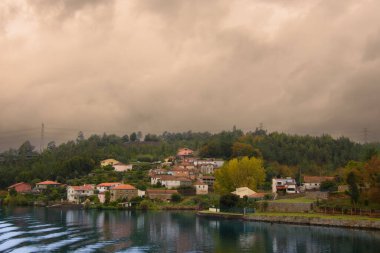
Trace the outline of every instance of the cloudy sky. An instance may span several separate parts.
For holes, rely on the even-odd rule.
[[[193,0],[65,0],[1,0],[0,8],[0,147],[17,144],[26,138],[39,140],[41,122],[45,122],[45,139],[61,141],[75,136],[80,129],[86,134],[107,132],[120,134],[140,130],[144,133],[160,133],[164,131],[218,131],[230,128],[234,125],[244,130],[252,130],[261,123],[271,131],[318,135],[326,132],[337,136],[344,135],[363,142],[363,129],[368,128],[368,140],[380,140],[380,14],[380,1],[376,0],[225,0],[215,1]]]

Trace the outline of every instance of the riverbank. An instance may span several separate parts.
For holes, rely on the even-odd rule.
[[[233,219],[237,219],[247,221],[254,221],[276,223],[296,224],[301,225],[321,226],[336,227],[340,227],[361,229],[376,230],[380,230],[380,218],[374,218],[362,216],[336,215],[313,214],[307,213],[258,213],[245,215],[239,214],[222,213],[218,213],[206,211],[201,211],[196,214],[203,217],[212,217]]]

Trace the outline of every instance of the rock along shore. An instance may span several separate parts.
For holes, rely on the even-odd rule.
[[[339,227],[360,229],[375,230],[380,230],[380,220],[351,219],[325,218],[315,217],[293,216],[289,215],[289,216],[262,215],[258,214],[245,216],[241,214],[240,215],[234,214],[218,213],[202,212],[198,212],[198,216],[209,217],[213,217],[231,219],[237,219],[247,221],[265,222],[276,223],[294,224],[303,225],[319,226],[330,227]]]

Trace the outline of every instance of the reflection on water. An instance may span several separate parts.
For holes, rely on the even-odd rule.
[[[0,209],[0,252],[124,252],[268,252],[274,252],[278,253],[287,252],[379,252],[380,246],[380,232],[347,229],[301,226],[211,219],[197,217],[193,212],[144,212],[81,210],[67,210],[40,208]]]

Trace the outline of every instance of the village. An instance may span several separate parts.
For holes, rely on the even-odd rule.
[[[8,191],[23,194],[45,195],[53,189],[66,193],[59,201],[44,204],[51,206],[70,204],[90,206],[95,203],[102,205],[112,203],[119,208],[130,208],[143,199],[169,203],[185,197],[194,196],[208,196],[214,194],[215,172],[223,166],[225,161],[213,158],[201,159],[196,157],[193,150],[186,148],[180,148],[175,156],[168,157],[163,162],[157,163],[148,173],[150,180],[150,186],[146,189],[141,189],[128,182],[102,182],[98,184],[67,185],[54,181],[45,181],[37,182],[34,187],[30,183],[21,182],[8,186]],[[272,178],[271,191],[256,191],[245,186],[238,187],[230,193],[237,196],[241,199],[245,198],[251,201],[267,200],[272,201],[267,208],[277,211],[308,211],[312,209],[312,202],[321,199],[328,199],[328,193],[319,191],[322,182],[334,181],[334,177],[311,176],[303,176],[303,184],[297,183],[295,179],[290,177],[280,178]],[[112,158],[100,161],[101,168],[110,168],[119,173],[130,173],[135,167],[131,164],[125,164]],[[276,203],[275,200],[288,199],[296,199],[297,197],[301,199],[307,197],[310,201],[303,201],[303,207],[283,202]],[[212,210],[219,211],[218,204],[214,202],[207,206]],[[343,192],[347,190],[347,186],[339,186],[339,191]],[[189,208],[199,209],[194,206]],[[36,202],[35,204],[44,205]]]

